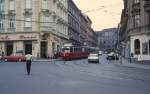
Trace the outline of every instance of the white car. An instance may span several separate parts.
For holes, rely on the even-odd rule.
[[[99,55],[96,53],[91,53],[93,54],[89,54],[88,59],[88,63],[99,63]]]
[[[99,51],[99,55],[102,55],[103,54],[102,51]]]

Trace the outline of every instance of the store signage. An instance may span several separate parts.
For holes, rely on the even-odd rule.
[[[8,35],[0,35],[0,41],[6,41],[19,40],[37,40],[38,38],[38,34],[12,34]]]
[[[0,40],[10,40],[9,36],[7,35],[3,36],[0,36]]]
[[[24,40],[28,39],[26,40],[30,39],[30,40],[38,38],[37,37],[37,35],[30,36],[20,35],[20,37],[19,35],[20,39],[26,39]]]

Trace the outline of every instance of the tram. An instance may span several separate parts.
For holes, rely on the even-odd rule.
[[[91,53],[97,53],[99,49],[95,47],[80,46],[66,45],[65,45],[61,48],[60,55],[61,59],[65,60],[69,60],[83,58],[87,58],[90,52]]]

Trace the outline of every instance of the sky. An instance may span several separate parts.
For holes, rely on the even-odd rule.
[[[108,28],[117,27],[117,26],[120,21],[121,16],[121,12],[123,8],[123,0],[74,0],[74,1],[78,7],[81,11],[89,16],[92,21],[93,22],[92,27],[94,30],[98,31]],[[90,10],[93,10],[89,12],[86,12]]]

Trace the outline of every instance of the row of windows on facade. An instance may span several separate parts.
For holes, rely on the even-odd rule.
[[[68,8],[69,11],[71,15],[72,15],[76,18],[74,19],[78,19],[80,12],[78,9],[79,8],[77,8],[73,5],[71,4],[73,3],[69,3]],[[70,0],[70,2],[71,2],[71,1]]]
[[[45,15],[41,16],[41,21],[38,23],[41,23],[41,27],[42,26],[48,27],[55,24],[57,23],[55,23],[53,18],[50,17],[52,16],[43,16]],[[36,22],[34,21],[32,21],[32,16],[25,16],[25,21],[24,19],[25,25],[24,23],[25,27],[32,27],[32,22]],[[14,28],[15,21],[16,21],[20,21],[17,19],[15,20],[15,18],[16,17],[12,16],[9,18],[8,19],[9,28]],[[4,19],[2,15],[0,15],[0,29],[4,29],[3,28]]]
[[[140,25],[140,19],[141,15],[140,17],[140,12],[136,13],[133,17],[133,24],[134,28],[141,26]],[[134,4],[140,3],[140,0],[134,0]],[[148,13],[148,17],[149,23],[150,25],[150,12],[146,12]]]
[[[45,10],[49,9],[49,4],[48,0],[43,0],[42,3],[42,9],[47,9]],[[28,9],[32,9],[32,0],[26,0],[25,4],[25,8]],[[10,0],[9,3],[9,10],[15,10],[15,4],[14,0]],[[3,11],[4,9],[4,4],[3,0],[0,0],[0,11]],[[64,16],[65,14],[60,8],[56,8],[58,9],[57,12],[58,10],[58,15],[63,15],[61,16],[66,17]]]
[[[41,22],[40,25],[40,26],[45,27],[51,27],[49,26],[54,27],[54,24],[56,23],[52,23],[50,22],[48,17],[43,17]],[[32,18],[30,17],[26,17],[24,23],[24,27],[31,28],[32,27],[32,23],[35,23],[33,22],[35,21],[32,22]],[[14,29],[15,27],[15,22],[16,22],[18,21],[14,19],[14,17],[10,19],[8,19],[8,28],[10,29]],[[4,19],[2,18],[0,18],[0,30],[3,30],[4,28]],[[64,31],[65,25],[61,24],[56,24],[61,26],[58,27],[63,27],[61,29],[63,28]],[[61,31],[63,30],[59,30]]]
[[[133,24],[134,28],[139,27],[141,22],[140,19],[141,15],[140,17],[140,13],[137,13],[137,14],[133,16]],[[148,22],[150,25],[150,11],[148,14]],[[142,20],[143,20],[143,19],[142,18]]]
[[[75,19],[74,20],[72,16],[68,16],[69,25],[74,29],[77,30],[79,30],[79,25]]]
[[[139,3],[141,1],[139,0],[134,0],[134,2],[133,0],[134,4]]]
[[[49,0],[42,0],[42,8],[45,9],[49,9]],[[9,0],[9,10],[15,10],[15,0]],[[32,0],[25,0],[25,8],[30,9],[32,8]],[[4,7],[4,0],[0,0],[0,9],[2,10]]]

